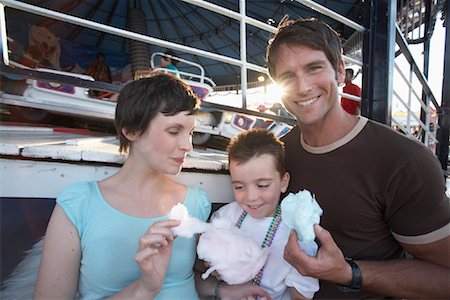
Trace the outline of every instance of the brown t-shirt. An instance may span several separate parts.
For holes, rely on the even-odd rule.
[[[404,252],[397,240],[411,243],[422,244],[441,239],[447,235],[450,216],[449,200],[445,195],[445,184],[439,162],[432,152],[419,142],[410,139],[381,124],[360,117],[359,121],[353,130],[340,140],[330,145],[316,148],[310,147],[301,141],[298,125],[283,138],[286,149],[286,163],[291,179],[288,191],[295,193],[306,188],[313,193],[324,212],[320,224],[330,232],[345,256],[363,260],[383,260],[403,257]],[[362,293],[346,294],[339,292],[333,283],[321,282],[321,289],[314,298],[362,298],[368,295]]]

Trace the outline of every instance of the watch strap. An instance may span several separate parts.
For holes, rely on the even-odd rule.
[[[361,288],[362,284],[362,274],[360,269],[353,259],[346,257],[345,259],[347,263],[351,266],[352,274],[352,278],[350,286],[340,285],[342,284],[337,284],[337,288],[341,291],[347,293],[355,292],[359,292]]]

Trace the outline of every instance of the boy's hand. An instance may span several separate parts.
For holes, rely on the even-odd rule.
[[[220,290],[220,299],[225,300],[246,299],[244,300],[256,299],[256,297],[260,297],[262,299],[270,300],[272,299],[268,293],[260,287],[251,283],[252,282],[246,282],[248,283],[233,285],[224,285]]]

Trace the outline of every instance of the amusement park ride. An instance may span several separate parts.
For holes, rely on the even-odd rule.
[[[0,27],[2,38],[3,62],[1,67],[2,79],[0,93],[0,161],[2,168],[0,175],[1,188],[0,199],[2,218],[18,218],[11,213],[15,209],[26,224],[28,216],[21,212],[20,206],[25,205],[44,207],[41,225],[31,233],[29,241],[3,249],[6,243],[2,243],[2,260],[7,255],[17,257],[2,267],[2,282],[19,260],[17,253],[29,248],[42,234],[56,197],[63,187],[80,180],[100,180],[116,172],[126,157],[118,153],[118,143],[114,130],[115,98],[123,85],[98,82],[88,75],[42,67],[31,67],[9,59],[14,54],[8,51],[13,41],[7,33],[9,19],[5,17],[5,11],[13,10],[44,17],[42,23],[60,22],[78,26],[73,35],[86,28],[141,44],[154,45],[159,47],[147,61],[148,67],[140,73],[142,77],[151,72],[173,73],[188,84],[202,101],[201,110],[198,115],[193,142],[197,146],[184,163],[182,172],[176,179],[184,183],[203,187],[216,203],[225,203],[233,200],[225,150],[227,141],[241,131],[256,127],[270,129],[277,137],[286,134],[295,123],[295,119],[248,110],[247,97],[249,92],[247,75],[253,73],[268,75],[263,62],[257,63],[247,61],[246,39],[253,40],[257,34],[267,37],[277,29],[266,20],[260,20],[245,13],[245,4],[253,1],[239,1],[241,6],[236,10],[204,1],[183,0],[183,5],[190,5],[193,14],[199,10],[207,14],[212,13],[231,20],[224,25],[238,24],[235,33],[238,37],[233,49],[238,48],[239,58],[204,50],[190,45],[188,37],[183,44],[116,27],[69,14],[71,1],[64,1],[61,11],[29,4],[25,1],[0,0]],[[412,138],[417,139],[436,151],[445,173],[447,169],[449,120],[448,113],[449,102],[438,104],[423,74],[408,50],[408,34],[422,25],[430,24],[441,1],[425,1],[434,5],[420,8],[420,20],[404,7],[392,10],[392,1],[369,0],[362,4],[354,1],[363,10],[357,21],[336,12],[338,8],[328,8],[313,1],[292,1],[285,4],[305,8],[309,15],[328,18],[343,31],[351,30],[344,45],[348,46],[345,58],[348,64],[361,68],[363,77],[362,112],[364,116],[394,126]],[[420,104],[420,114],[411,111],[411,117],[420,128],[420,135],[413,136],[408,124],[391,119],[391,101],[400,101],[393,82],[395,60],[401,56],[410,64],[410,76],[399,76],[412,88],[412,76],[421,86],[420,96],[414,91],[409,92]],[[238,77],[242,104],[239,108],[210,102],[209,98],[218,90],[214,78],[207,78],[207,66],[198,62],[213,59],[222,69],[233,71],[234,78]],[[169,55],[161,52],[162,48],[173,49],[188,55],[168,56],[179,61],[179,71],[157,67],[157,58]],[[208,31],[228,39],[219,31],[227,26]],[[422,34],[424,44],[431,37]],[[97,96],[92,96],[91,90],[101,91]],[[411,103],[402,102],[408,111]],[[3,216],[6,208],[12,216]],[[448,94],[441,99],[450,99]],[[206,17],[198,16],[203,22]],[[2,227],[2,241],[5,235]]]

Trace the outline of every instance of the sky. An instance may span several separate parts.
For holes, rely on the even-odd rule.
[[[445,28],[443,25],[440,14],[439,14],[437,18],[433,35],[430,44],[430,63],[428,83],[438,103],[441,103],[442,94],[443,74],[444,57],[445,43]],[[410,46],[412,52],[415,57],[416,61],[421,68],[423,65],[423,56],[421,56],[423,51],[423,44],[419,45],[414,45]]]

